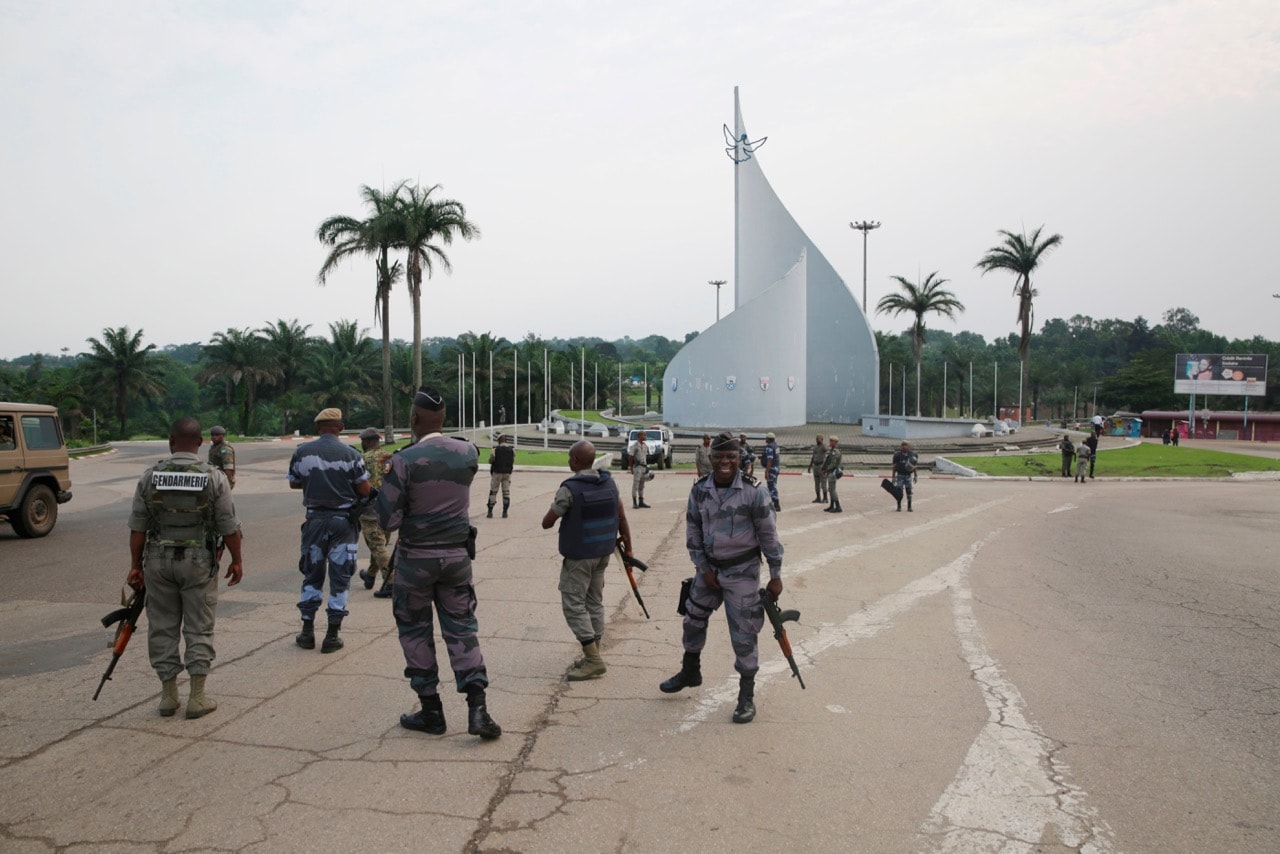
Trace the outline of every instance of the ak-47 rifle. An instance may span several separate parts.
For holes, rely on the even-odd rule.
[[[92,699],[96,701],[105,683],[111,679],[112,673],[125,650],[134,631],[144,606],[146,594],[145,586],[136,590],[126,605],[104,616],[101,621],[104,627],[109,627],[118,622],[122,623],[118,630],[113,649],[113,657],[101,679]]]
[[[623,541],[620,536],[616,543],[616,548],[622,563],[623,569],[627,576],[634,595],[646,618],[650,620],[650,615],[638,589],[637,583],[632,572],[632,568],[638,568],[643,572],[648,570],[647,564],[633,557],[629,557],[625,554]]]
[[[763,588],[759,593],[767,616],[774,629],[774,636],[790,666],[793,675],[797,678],[802,689],[806,687],[796,662],[785,630],[784,623],[790,621],[798,621],[800,614],[798,610],[791,609],[784,611],[780,610],[775,599]]]

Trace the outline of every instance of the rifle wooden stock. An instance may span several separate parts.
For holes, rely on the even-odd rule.
[[[113,672],[128,644],[136,627],[144,606],[146,595],[145,586],[135,592],[125,607],[111,612],[101,619],[103,627],[109,627],[118,622],[122,623],[117,633],[113,647],[113,657],[106,669],[92,698],[96,701],[106,682],[110,680]]]
[[[766,614],[774,630],[774,636],[778,643],[783,654],[789,664],[794,677],[798,679],[801,689],[806,688],[797,664],[794,658],[791,646],[783,623],[790,621],[799,621],[800,611],[792,609],[781,611],[776,602],[768,593],[767,589],[761,589],[760,596]]]
[[[635,558],[628,558],[625,553],[622,541],[620,537],[616,543],[616,549],[622,562],[623,569],[628,579],[634,595],[646,618],[651,619],[650,615],[638,589],[638,586],[632,571],[633,566],[639,568],[643,571],[647,571],[647,565]]]

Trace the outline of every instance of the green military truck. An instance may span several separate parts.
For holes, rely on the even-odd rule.
[[[20,537],[44,537],[51,532],[57,520],[59,506],[72,498],[68,455],[57,410],[53,406],[0,402],[0,519],[6,519]]]

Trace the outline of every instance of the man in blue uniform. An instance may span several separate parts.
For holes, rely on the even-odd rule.
[[[781,508],[777,486],[781,460],[779,447],[774,433],[770,432],[766,434],[766,443],[761,455],[765,471],[766,484],[775,512],[780,512]]]
[[[908,511],[912,513],[913,486],[918,477],[917,470],[918,461],[917,454],[911,450],[908,441],[903,441],[892,459],[892,469],[894,483],[906,497]],[[901,512],[902,508],[902,501],[898,498],[896,511]]]
[[[736,723],[748,723],[755,717],[754,682],[758,666],[758,635],[764,623],[764,609],[760,599],[761,554],[768,563],[770,579],[765,592],[776,601],[783,589],[781,574],[783,548],[776,534],[776,519],[765,492],[739,475],[740,446],[730,433],[721,433],[713,442],[713,476],[698,480],[691,490],[686,509],[686,544],[696,571],[687,600],[683,628],[683,668],[659,687],[666,694],[701,685],[700,654],[705,645],[708,620],[723,602],[740,680],[738,700],[732,719]]]
[[[422,708],[399,717],[403,728],[439,735],[447,731],[438,685],[440,680],[434,637],[433,609],[438,620],[458,692],[467,695],[469,733],[490,741],[501,736],[501,727],[490,718],[486,707],[487,669],[479,646],[471,558],[475,550],[469,518],[470,488],[478,469],[479,452],[470,442],[441,435],[445,414],[443,395],[426,385],[415,394],[409,425],[416,442],[390,458],[376,505],[379,523],[386,531],[400,531],[395,557],[392,608],[405,661],[405,672]]]
[[[608,671],[599,648],[604,629],[603,595],[606,569],[620,533],[625,555],[632,556],[631,534],[617,487],[609,471],[595,468],[595,447],[590,441],[580,440],[571,447],[569,461],[573,476],[563,481],[542,521],[542,529],[551,529],[560,518],[559,550],[563,558],[559,584],[565,620],[583,649],[583,658],[571,667],[567,675],[569,682],[598,678]]]
[[[343,414],[339,408],[325,408],[315,418],[319,438],[298,447],[293,454],[287,475],[291,489],[302,490],[306,516],[302,529],[299,569],[303,576],[299,607],[302,621],[301,632],[294,638],[297,645],[305,649],[315,649],[314,620],[323,598],[323,588],[327,573],[329,584],[327,608],[328,629],[321,646],[322,653],[331,653],[344,647],[339,633],[346,609],[350,580],[356,569],[359,533],[358,518],[351,515],[358,501],[370,495],[369,475],[361,454],[338,438],[343,428]]]

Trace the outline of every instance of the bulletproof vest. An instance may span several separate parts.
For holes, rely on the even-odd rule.
[[[504,445],[498,445],[493,450],[493,462],[490,469],[491,473],[496,473],[500,474],[513,472],[515,455],[514,448]]]
[[[150,486],[149,529],[150,541],[157,544],[193,547],[203,547],[213,532],[213,499],[210,481],[210,466],[205,463],[179,463],[166,459],[157,464],[152,471]]]
[[[565,480],[561,485],[569,489],[573,498],[569,512],[561,520],[559,535],[559,550],[564,557],[576,559],[604,557],[613,551],[618,534],[618,497],[609,471],[600,470],[600,480],[595,482],[575,477]]]

